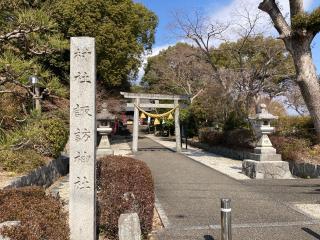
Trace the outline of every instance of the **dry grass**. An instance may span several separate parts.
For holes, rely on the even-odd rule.
[[[50,196],[46,196],[44,190],[40,188],[30,187],[24,188],[0,190],[0,222],[11,221],[21,221],[21,225],[16,227],[6,228],[1,229],[0,233],[4,236],[10,237],[11,240],[37,240],[41,239],[52,240],[69,240],[69,228],[67,222],[67,217],[65,213],[63,213],[61,203],[56,199]]]

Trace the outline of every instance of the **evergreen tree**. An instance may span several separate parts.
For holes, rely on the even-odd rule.
[[[151,50],[154,39],[155,29],[157,25],[157,18],[155,14],[147,9],[142,5],[131,0],[120,0],[116,1],[110,0],[57,0],[53,6],[55,19],[59,23],[59,30],[63,33],[66,38],[77,36],[88,36],[96,38],[97,66],[98,79],[104,86],[108,87],[124,89],[129,88],[130,84],[130,80],[135,80],[141,63],[141,57],[144,52]]]
[[[36,74],[40,80],[40,84],[43,88],[47,88],[51,93],[59,95],[66,95],[65,89],[60,83],[58,77],[50,71],[50,67],[43,63],[44,56],[59,54],[64,49],[68,47],[67,42],[59,32],[57,23],[52,18],[51,13],[46,2],[39,1],[11,0],[0,0],[0,92],[1,95],[7,94],[18,95],[33,94],[30,86],[29,77]]]

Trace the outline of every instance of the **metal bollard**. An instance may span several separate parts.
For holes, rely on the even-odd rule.
[[[231,199],[223,198],[221,200],[221,240],[232,240],[232,236],[231,221]]]

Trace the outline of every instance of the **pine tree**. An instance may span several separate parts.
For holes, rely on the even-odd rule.
[[[25,95],[34,95],[30,86],[29,77],[36,74],[40,80],[40,86],[47,89],[53,94],[66,94],[66,91],[59,81],[58,77],[50,71],[50,67],[43,63],[43,59],[50,55],[60,54],[63,49],[67,48],[67,42],[57,30],[59,25],[52,19],[47,3],[41,1],[7,0],[0,0],[0,90],[0,94]]]

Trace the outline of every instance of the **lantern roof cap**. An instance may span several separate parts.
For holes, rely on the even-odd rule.
[[[260,120],[269,120],[278,119],[278,116],[276,116],[272,114],[267,111],[267,106],[264,104],[260,104],[255,119]]]
[[[105,103],[104,103],[100,106],[102,106],[102,108],[100,112],[98,114],[97,112],[96,119],[99,120],[111,120],[115,119],[115,115],[109,112],[107,108],[107,104]]]

